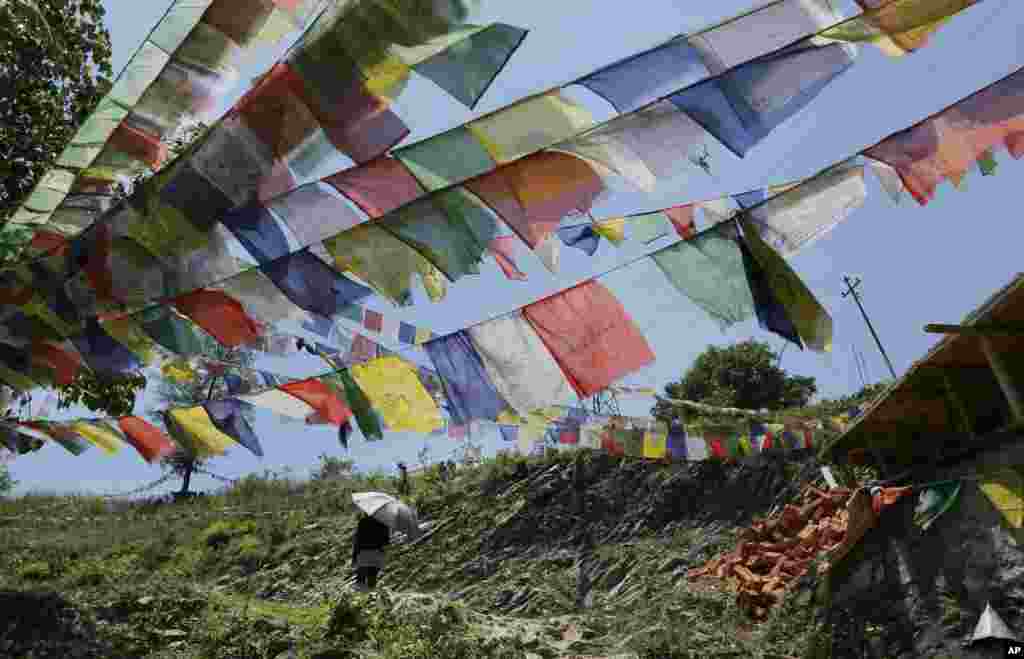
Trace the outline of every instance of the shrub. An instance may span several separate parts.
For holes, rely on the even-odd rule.
[[[257,528],[254,522],[248,521],[221,520],[215,522],[205,529],[200,537],[201,543],[208,547],[216,549],[226,544],[233,538],[248,534],[256,533]]]
[[[16,573],[20,578],[31,581],[37,581],[49,579],[53,577],[53,572],[49,563],[44,561],[33,561],[21,564],[17,569]]]

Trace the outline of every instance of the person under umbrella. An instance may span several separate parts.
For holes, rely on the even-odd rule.
[[[390,528],[361,509],[354,539],[352,562],[356,569],[357,578],[356,583],[357,590],[364,592],[375,589],[379,574],[384,565],[384,548],[390,544]]]
[[[384,565],[384,550],[391,540],[391,530],[400,530],[413,539],[420,536],[418,516],[412,508],[388,494],[377,492],[366,492],[352,494],[352,500],[361,512],[353,542],[353,562],[357,571],[357,589],[362,591],[373,590],[376,586],[380,572]]]

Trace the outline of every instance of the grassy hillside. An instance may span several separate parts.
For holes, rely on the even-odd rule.
[[[351,592],[351,538],[355,523],[348,497],[352,491],[394,489],[384,477],[345,477],[298,483],[271,476],[249,477],[223,493],[189,503],[158,506],[109,506],[93,498],[32,496],[0,503],[0,656],[27,657],[393,658],[609,656],[630,653],[643,657],[800,657],[816,635],[810,591],[796,592],[763,623],[753,624],[737,609],[735,593],[713,582],[688,582],[686,572],[733,545],[738,527],[788,501],[814,473],[814,464],[791,462],[760,470],[703,463],[664,465],[586,453],[582,484],[586,491],[581,509],[574,502],[569,453],[525,460],[503,459],[460,471],[455,481],[441,484],[429,473],[414,477],[414,501],[430,528],[426,536],[411,544],[400,538],[390,549],[380,591],[366,595]]]

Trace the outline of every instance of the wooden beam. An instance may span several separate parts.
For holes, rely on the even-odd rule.
[[[983,324],[965,325],[931,324],[925,325],[924,331],[928,333],[947,334],[970,336],[1003,336],[1024,337],[1024,324],[988,323]]]
[[[1024,423],[1024,399],[1016,385],[1008,367],[1001,355],[996,351],[987,337],[982,336],[980,341],[982,350],[988,360],[994,374],[1008,402],[1012,417],[1012,421],[1016,424]]]

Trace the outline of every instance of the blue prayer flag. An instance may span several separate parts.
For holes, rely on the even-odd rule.
[[[491,381],[469,336],[464,330],[456,332],[425,343],[424,347],[434,365],[450,405],[449,410],[455,425],[465,425],[475,419],[495,420],[508,406]]]
[[[263,451],[258,439],[245,415],[246,411],[252,408],[250,404],[234,398],[205,402],[204,407],[214,425],[222,432],[231,437],[258,457],[263,457]]]
[[[344,277],[332,269],[322,260],[306,249],[291,254],[259,267],[295,305],[307,311],[330,318],[341,311],[345,306],[372,295],[372,290]]]

